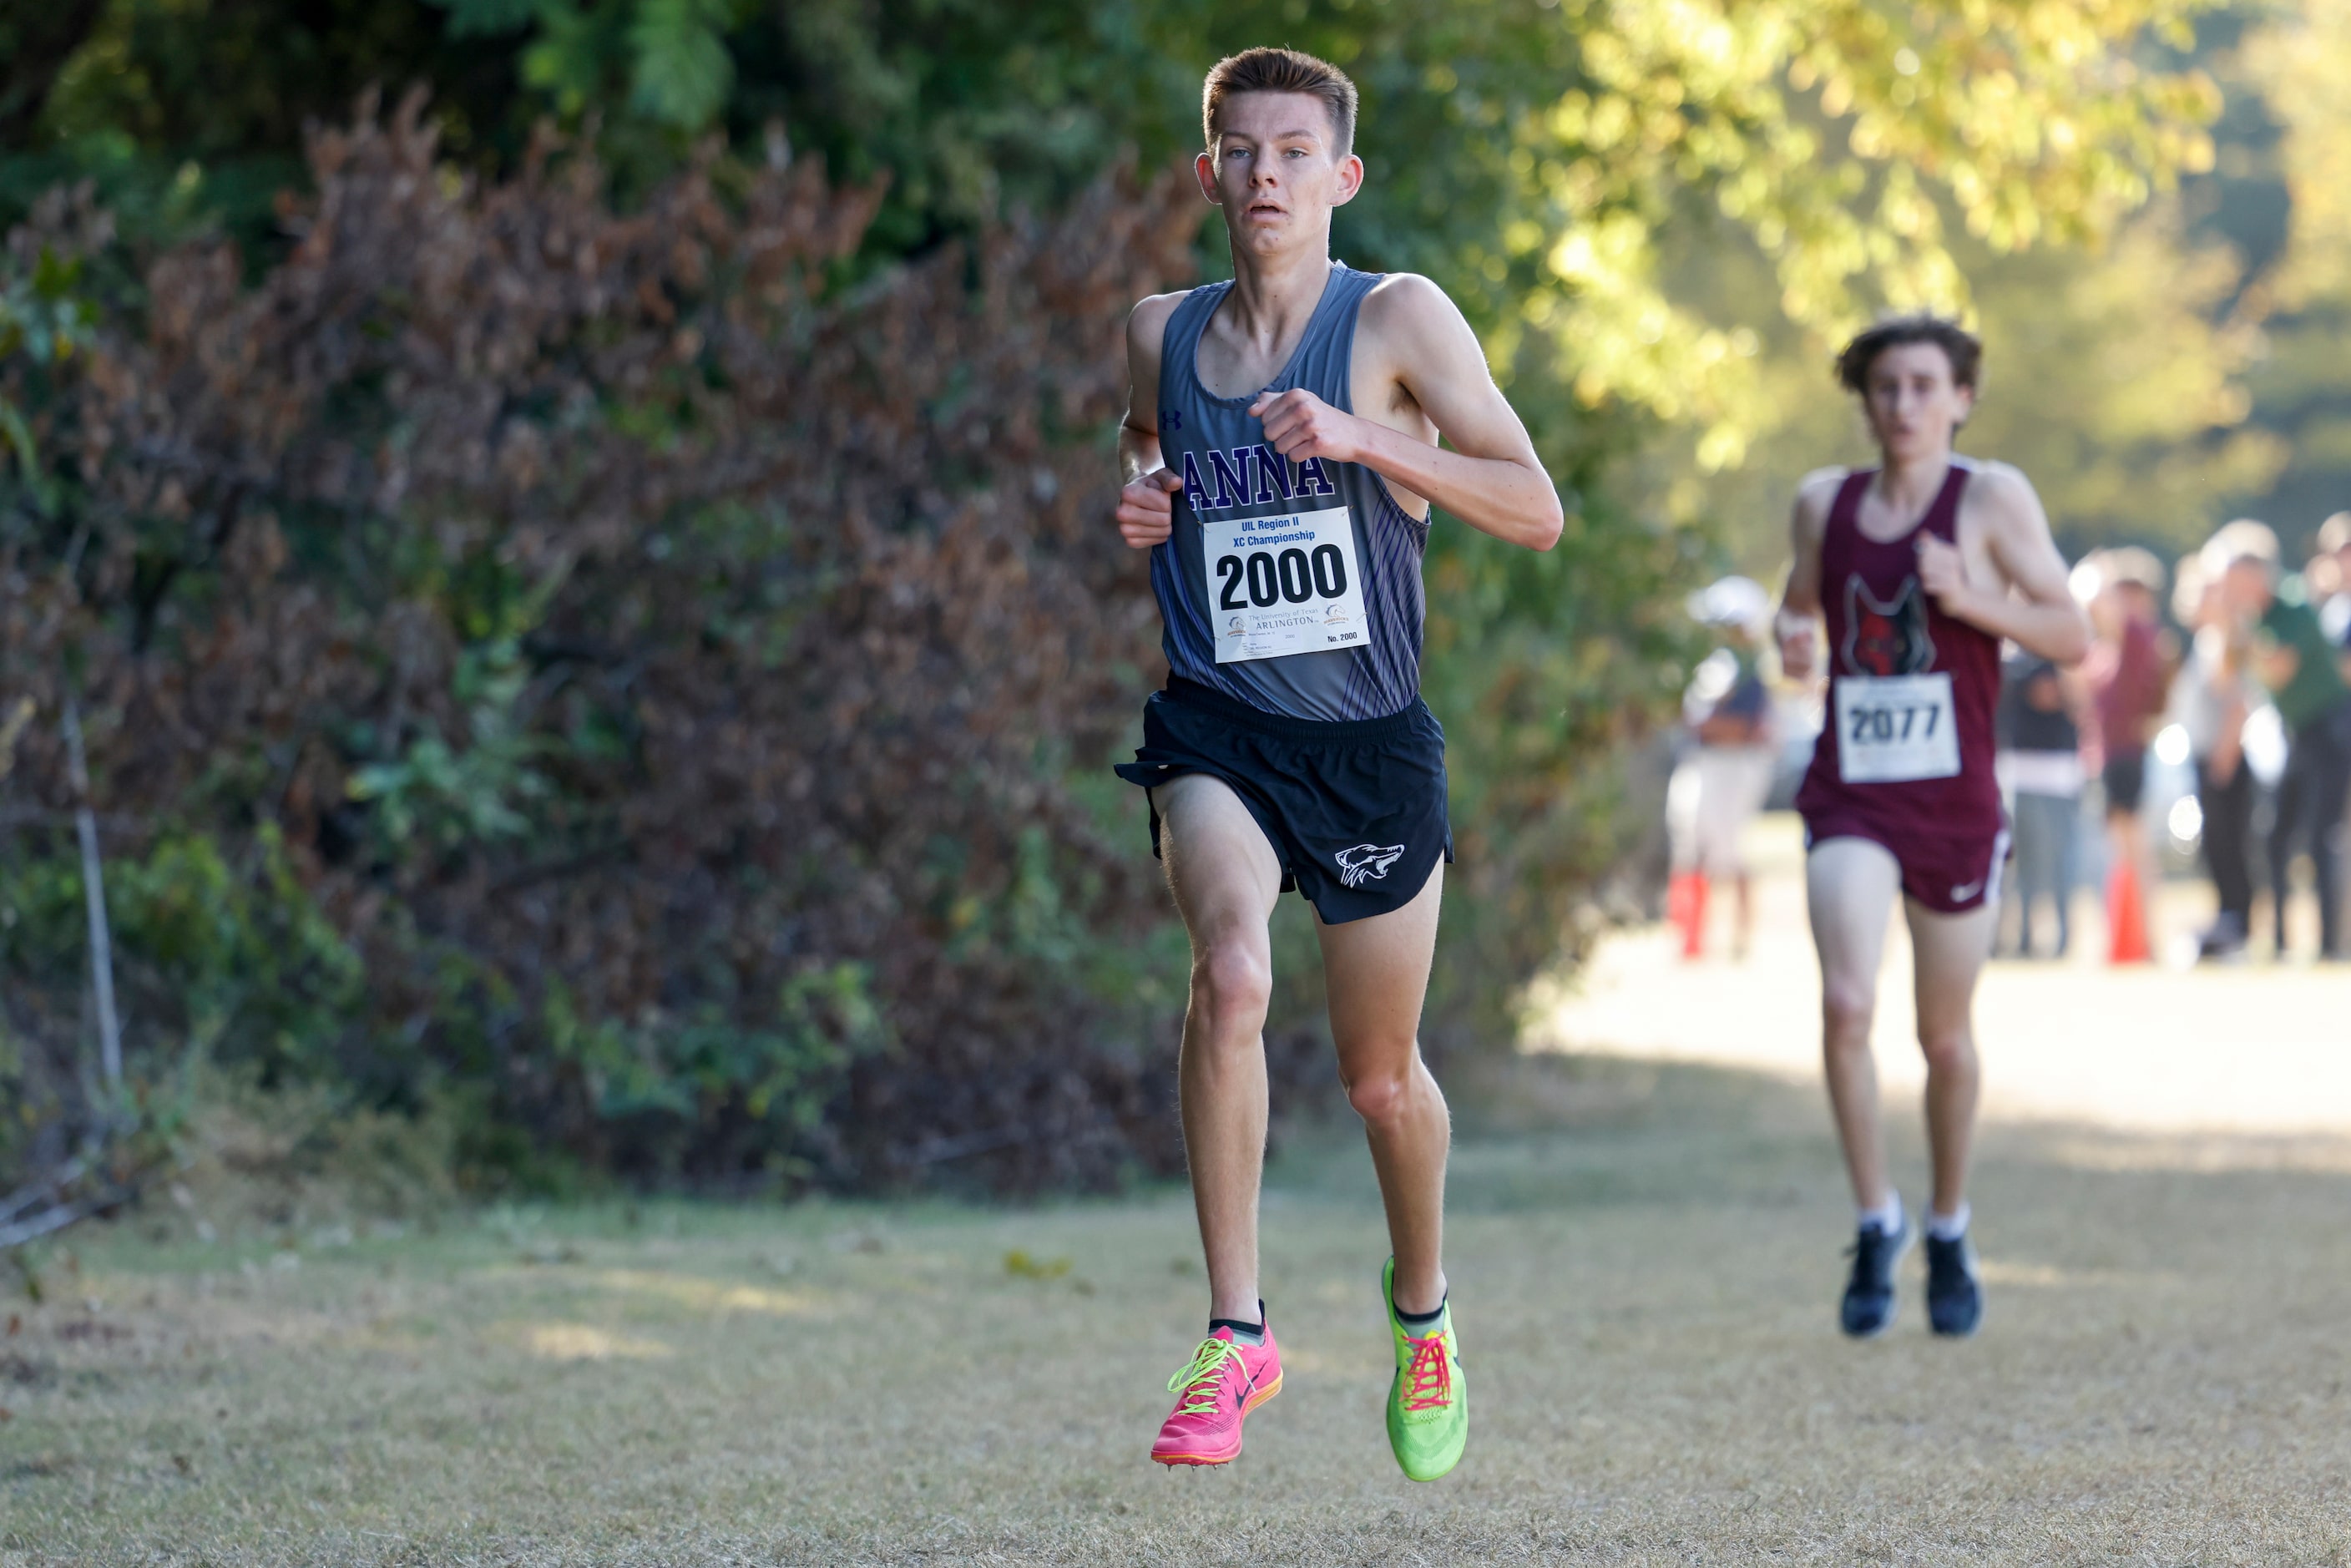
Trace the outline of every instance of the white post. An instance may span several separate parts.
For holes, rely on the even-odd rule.
[[[113,983],[110,928],[104,895],[99,843],[77,701],[68,695],[64,706],[64,732],[68,746],[70,780],[76,794],[76,818],[88,919],[90,961],[105,1078],[110,1094],[120,1100],[122,1074],[121,1046]]]

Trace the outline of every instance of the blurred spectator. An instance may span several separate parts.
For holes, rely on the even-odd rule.
[[[2337,512],[2321,525],[2316,538],[2316,553],[2304,573],[2311,603],[2320,613],[2322,630],[2351,660],[2351,512]]]
[[[2168,673],[2158,634],[2158,604],[2164,587],[2164,570],[2154,555],[2135,546],[2095,551],[2075,570],[2075,591],[2088,611],[2095,640],[2084,669],[2095,713],[2110,852],[2107,899],[2112,959],[2119,963],[2148,957],[2144,896],[2153,879],[2154,864],[2141,818],[2147,756],[2165,707]]]
[[[2346,795],[2351,793],[2351,683],[2346,683],[2336,646],[2326,638],[2300,574],[2280,576],[2276,536],[2262,524],[2243,520],[2224,527],[2213,540],[2222,567],[2221,599],[2226,611],[2251,639],[2254,672],[2269,690],[2287,733],[2287,753],[2267,848],[2275,915],[2274,948],[2281,956],[2286,951],[2290,873],[2299,839],[2305,842],[2313,860],[2322,958],[2343,958],[2340,852]]]
[[[2351,680],[2351,512],[2336,512],[2323,523],[2315,538],[2317,553],[2305,572],[2313,604],[2319,612],[2322,629],[2340,651],[2339,660],[2347,682]],[[2346,801],[2343,842],[2351,843],[2351,801]]]
[[[2220,572],[2197,554],[2179,562],[2173,599],[2174,615],[2190,636],[2189,653],[2172,687],[2168,718],[2185,732],[2194,769],[2201,852],[2218,898],[2218,914],[2198,942],[2199,957],[2224,958],[2241,954],[2247,944],[2253,894],[2251,846],[2255,785],[2252,768],[2244,764],[2241,745],[2245,718],[2267,698],[2251,674],[2251,643],[2221,604]]]
[[[1740,841],[1746,825],[1761,810],[1771,789],[1775,760],[1770,694],[1758,667],[1757,653],[1771,601],[1761,587],[1745,577],[1724,578],[1689,599],[1689,613],[1716,631],[1719,645],[1698,666],[1685,695],[1684,719],[1696,744],[1669,783],[1667,805],[1673,868],[1668,898],[1669,917],[1682,928],[1686,958],[1702,954],[1710,880],[1730,877],[1735,895],[1734,956],[1744,957],[1752,933],[1751,886]]]
[[[2084,776],[2078,730],[2057,665],[2036,656],[2018,654],[2006,661],[1996,723],[1999,778],[2011,802],[2015,864],[2004,898],[2016,908],[2014,954],[2033,956],[2032,925],[2035,899],[2045,893],[2053,904],[2056,956],[2064,956],[2070,946],[2069,904]]]

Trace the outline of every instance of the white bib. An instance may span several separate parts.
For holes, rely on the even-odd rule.
[[[1947,672],[1887,677],[1840,676],[1834,683],[1834,721],[1837,727],[1841,779],[1847,783],[1898,782],[1955,777],[1962,765],[1955,720],[1952,676]]]
[[[1204,581],[1219,664],[1364,645],[1368,635],[1353,525],[1348,509],[1343,505],[1316,511],[1203,524]]]

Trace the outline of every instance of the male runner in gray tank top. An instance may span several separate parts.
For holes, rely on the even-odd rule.
[[[1201,191],[1226,216],[1233,282],[1143,300],[1129,321],[1131,403],[1121,434],[1120,530],[1132,548],[1150,550],[1171,681],[1146,704],[1144,746],[1119,774],[1149,791],[1154,840],[1192,941],[1191,987],[1179,1071],[1181,1114],[1208,1274],[1210,1333],[1168,1386],[1179,1397],[1152,1451],[1162,1464],[1226,1464],[1240,1452],[1242,1418],[1280,1387],[1280,1360],[1259,1296],[1257,1212],[1268,1107],[1262,1031],[1270,988],[1270,913],[1293,886],[1315,904],[1340,1074],[1367,1131],[1394,1249],[1382,1281],[1396,1365],[1386,1419],[1395,1458],[1413,1479],[1436,1479],[1460,1458],[1468,1409],[1439,1250],[1448,1113],[1416,1043],[1448,853],[1442,732],[1417,695],[1423,598],[1419,572],[1431,504],[1504,542],[1548,549],[1562,528],[1560,500],[1465,320],[1443,293],[1422,277],[1360,274],[1329,256],[1330,215],[1361,189],[1365,169],[1352,152],[1355,89],[1334,67],[1286,49],[1254,49],[1219,62],[1205,82]]]

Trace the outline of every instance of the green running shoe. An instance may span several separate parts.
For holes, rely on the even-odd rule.
[[[1397,1315],[1393,1294],[1395,1262],[1392,1257],[1383,1269],[1382,1290],[1390,1322],[1397,1368],[1386,1407],[1387,1429],[1395,1457],[1406,1476],[1416,1481],[1433,1481],[1445,1476],[1458,1464],[1465,1450],[1468,1422],[1466,1386],[1458,1353],[1458,1340],[1448,1304],[1436,1332],[1417,1340],[1407,1333]]]

